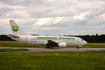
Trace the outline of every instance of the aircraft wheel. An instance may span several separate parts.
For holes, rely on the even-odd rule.
[[[78,45],[77,48],[78,49],[79,49]]]
[[[51,45],[47,45],[46,49],[47,48],[53,49],[52,48],[52,46]]]
[[[51,45],[50,48],[51,49],[52,49]]]
[[[50,48],[48,44],[46,48]]]
[[[48,48],[48,47],[49,46],[45,47]]]

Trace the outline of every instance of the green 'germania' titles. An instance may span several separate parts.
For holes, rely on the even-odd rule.
[[[68,39],[75,40],[75,38],[65,37],[59,37],[59,39]]]

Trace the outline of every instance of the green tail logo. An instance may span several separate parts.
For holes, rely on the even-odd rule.
[[[16,26],[12,26],[12,30],[15,32],[17,32],[19,30],[18,26],[14,25]]]

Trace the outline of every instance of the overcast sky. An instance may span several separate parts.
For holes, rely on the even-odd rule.
[[[85,35],[90,34],[88,35],[95,34],[105,34],[105,0],[0,0],[0,34],[8,34],[12,33],[9,22],[10,19],[15,20],[15,21],[19,26],[25,33],[33,34],[48,35]]]

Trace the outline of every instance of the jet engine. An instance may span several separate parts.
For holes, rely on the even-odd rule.
[[[66,47],[67,46],[66,43],[58,43],[58,47]]]

